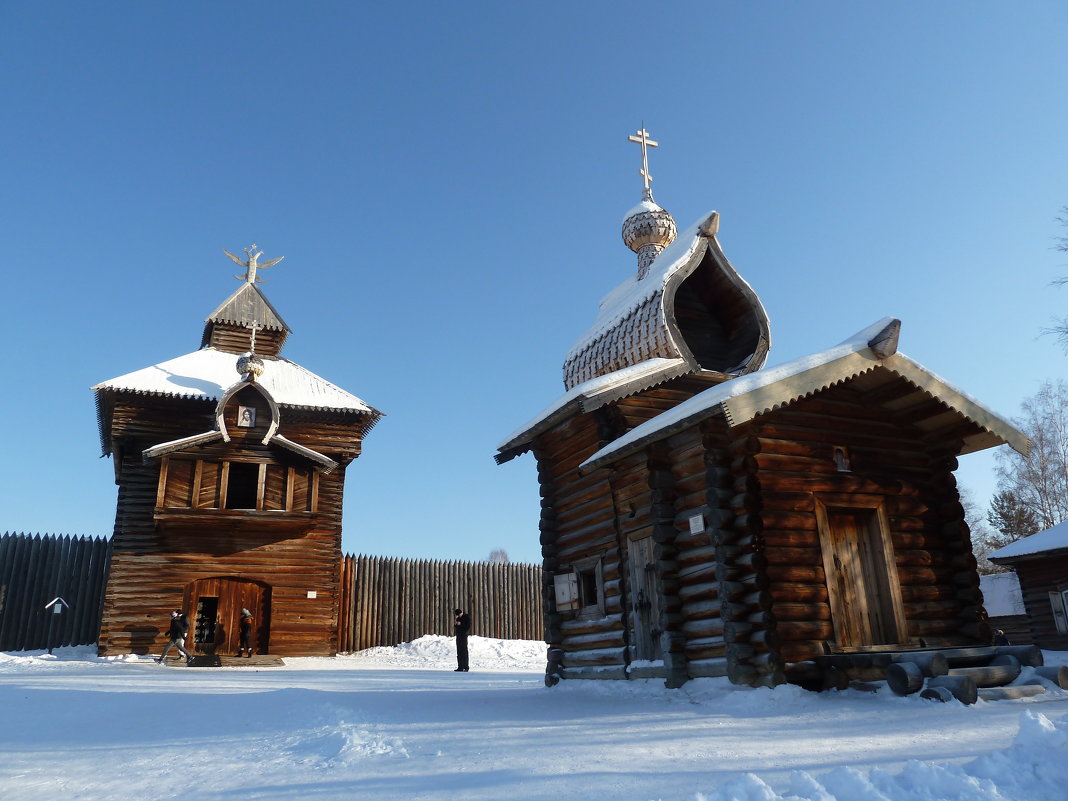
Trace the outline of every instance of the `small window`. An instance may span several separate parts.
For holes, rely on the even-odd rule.
[[[1058,634],[1063,635],[1068,634],[1068,619],[1066,619],[1066,601],[1068,601],[1068,591],[1064,592],[1049,592],[1048,594],[1052,608],[1054,621],[1056,628]]]
[[[574,569],[578,594],[579,617],[603,617],[605,613],[602,560],[598,557],[575,563]]]
[[[226,508],[240,510],[257,509],[257,500],[260,466],[254,463],[232,462],[229,465],[229,473],[227,483],[227,489]]]

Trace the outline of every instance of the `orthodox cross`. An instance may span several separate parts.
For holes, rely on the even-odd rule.
[[[240,266],[246,267],[246,274],[233,276],[239,280],[243,280],[253,284],[265,280],[257,277],[257,269],[265,269],[274,265],[281,261],[284,257],[279,257],[260,264],[258,262],[259,257],[263,255],[262,251],[256,251],[257,245],[253,244],[248,248],[244,248],[247,259],[243,260],[223,248],[223,252],[233,261]]]
[[[634,134],[628,137],[628,141],[640,143],[642,151],[642,167],[639,173],[643,178],[644,184],[643,198],[652,200],[650,185],[652,178],[649,172],[648,163],[648,147],[658,147],[658,142],[651,140],[648,133],[643,127]]]

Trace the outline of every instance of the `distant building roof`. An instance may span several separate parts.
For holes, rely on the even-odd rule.
[[[1011,543],[991,553],[987,557],[990,561],[1011,563],[1015,559],[1043,554],[1055,551],[1068,550],[1068,520],[1052,527]]]

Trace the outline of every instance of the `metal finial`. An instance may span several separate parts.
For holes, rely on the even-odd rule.
[[[642,151],[642,167],[639,173],[642,176],[644,184],[643,193],[643,199],[652,201],[652,194],[650,186],[652,180],[648,165],[648,147],[658,147],[658,142],[651,140],[643,125],[635,134],[628,137],[628,141],[640,143]]]
[[[251,284],[264,281],[257,276],[257,269],[265,269],[274,265],[281,261],[284,257],[279,257],[259,264],[258,259],[263,255],[262,251],[257,251],[257,245],[253,244],[249,247],[243,249],[248,259],[243,260],[225,249],[222,251],[237,264],[246,268],[246,273],[242,275],[235,275],[235,279],[246,281]]]

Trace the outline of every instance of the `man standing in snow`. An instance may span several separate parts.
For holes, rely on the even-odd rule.
[[[458,666],[454,672],[469,672],[468,646],[467,641],[471,624],[470,615],[457,607],[455,610],[455,628],[457,659]]]
[[[187,664],[192,661],[192,656],[185,648],[185,639],[189,629],[189,621],[187,615],[180,610],[174,610],[171,614],[170,625],[168,635],[170,640],[156,662],[165,664],[167,655],[172,647],[176,646],[178,650],[185,658]]]

